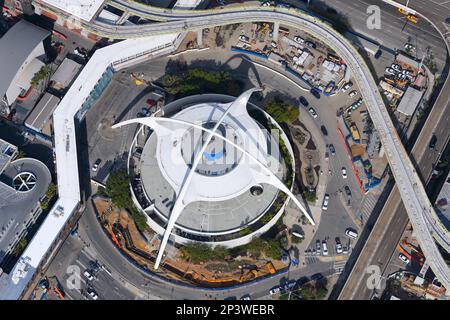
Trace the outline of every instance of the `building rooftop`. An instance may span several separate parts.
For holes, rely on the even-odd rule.
[[[61,64],[53,75],[50,80],[53,82],[53,86],[57,89],[63,89],[69,87],[72,82],[76,76],[79,72],[82,66],[78,63],[71,59],[65,58]]]
[[[61,10],[62,11],[69,14],[86,21],[91,21],[103,7],[105,0],[39,0],[43,3]]]
[[[59,98],[47,92],[46,92],[32,111],[28,116],[25,122],[25,125],[35,131],[40,132],[43,128],[53,113],[60,101]]]
[[[31,217],[40,199],[46,192],[51,180],[51,175],[49,169],[41,162],[37,160],[29,158],[23,158],[11,162],[0,176],[0,262],[3,258],[6,251],[7,253],[9,246],[18,234],[20,234]]]
[[[17,147],[1,139],[0,140],[0,175],[4,170],[5,168],[12,159],[14,155],[17,151]]]
[[[408,87],[405,93],[402,98],[400,103],[398,106],[397,111],[404,114],[408,116],[412,116],[414,113],[423,95],[423,92],[412,87]]]
[[[50,33],[50,32],[34,25],[24,20],[19,20],[0,40],[0,60],[2,64],[0,75],[0,98],[4,95],[8,89],[22,66],[31,53]]]

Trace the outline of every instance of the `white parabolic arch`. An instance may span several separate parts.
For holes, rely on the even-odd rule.
[[[262,89],[252,88],[241,94],[235,101],[231,103],[217,122],[212,130],[204,128],[203,126],[181,120],[171,118],[155,117],[138,118],[124,121],[114,125],[112,128],[116,128],[130,124],[139,123],[150,127],[156,132],[164,130],[160,123],[174,123],[195,128],[208,133],[208,136],[203,143],[202,147],[196,155],[192,164],[191,168],[188,168],[189,172],[179,190],[178,195],[169,218],[163,237],[155,264],[153,269],[158,269],[160,263],[166,246],[171,233],[179,216],[186,205],[183,201],[191,181],[198,165],[212,137],[221,139],[237,149],[250,159],[266,174],[264,182],[272,185],[288,195],[307,218],[312,225],[316,225],[314,221],[292,192],[287,187],[267,166],[260,162],[257,158],[237,144],[218,133],[217,129],[229,113],[236,117],[245,112],[247,103],[252,93]]]

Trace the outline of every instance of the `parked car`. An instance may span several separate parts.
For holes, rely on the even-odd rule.
[[[146,117],[150,115],[151,113],[149,108],[145,107],[144,106],[141,110],[141,113]]]
[[[300,103],[304,106],[307,107],[309,106],[309,102],[302,96],[299,98]]]
[[[316,44],[314,42],[310,41],[306,41],[305,44],[307,47],[315,49],[316,48]]]
[[[89,270],[85,270],[83,274],[86,279],[90,281],[94,280],[94,276],[92,274]]]
[[[310,106],[309,111],[313,118],[317,118],[318,116],[314,109],[311,107]]]
[[[320,240],[316,240],[316,251],[320,253],[321,249],[321,244]]]
[[[315,273],[317,274],[313,274],[311,277],[311,280],[316,281],[318,281],[324,278],[324,276],[320,273]]]
[[[357,95],[359,93],[355,90],[354,90],[349,93],[349,97],[353,98],[353,97]]]
[[[323,255],[328,255],[328,251],[327,244],[325,240],[323,240],[322,245],[322,251]]]
[[[415,46],[410,43],[406,43],[404,47],[406,51],[407,50],[408,51],[416,49],[415,48]]]
[[[305,40],[299,36],[295,36],[294,39],[294,41],[302,45],[305,44]]]
[[[249,294],[245,294],[247,295],[242,296],[240,300],[251,300],[251,296]]]
[[[399,64],[395,64],[395,63],[391,65],[391,68],[398,72],[402,70],[401,66]]]
[[[268,7],[271,6],[271,5],[269,1],[266,1],[262,3],[263,8],[264,7]]]
[[[95,172],[97,171],[101,162],[101,159],[97,159],[94,163],[92,167],[92,171]]]
[[[342,167],[341,170],[342,175],[343,179],[346,179],[347,177],[347,171],[345,167]]]
[[[285,284],[284,289],[286,291],[293,289],[297,283],[295,280],[293,280],[289,281],[289,282]]]
[[[323,135],[328,136],[328,132],[325,126],[323,125],[321,126],[321,130],[323,134]]]
[[[250,41],[249,40],[249,37],[248,37],[244,35],[240,35],[239,38],[239,40],[246,42]]]
[[[153,99],[147,99],[146,102],[149,107],[157,106],[155,105],[157,104],[156,101]]]
[[[329,158],[329,152],[327,151],[325,151],[325,160],[328,160]]]
[[[354,230],[349,228],[345,230],[345,235],[351,238],[356,239],[358,237],[358,233]]]
[[[345,84],[344,85],[341,89],[342,92],[344,93],[350,88],[353,86],[353,83],[350,81]]]
[[[400,253],[399,255],[399,259],[401,260],[406,264],[408,264],[410,261],[404,254]]]
[[[343,253],[343,251],[342,244],[340,243],[336,243],[336,253],[339,254]]]
[[[335,148],[333,144],[331,144],[329,145],[329,149],[331,153],[332,156],[333,154],[333,157],[336,153],[336,152]]]
[[[325,194],[323,202],[322,207],[323,210],[327,210],[328,208],[329,198],[330,198],[329,194]]]
[[[277,48],[277,44],[274,40],[273,42],[272,40],[271,45],[273,48]]]
[[[385,73],[389,75],[395,75],[396,73],[397,72],[393,69],[389,67],[388,66],[385,70]]]
[[[98,299],[98,295],[94,289],[93,288],[89,288],[88,287],[87,292],[89,295],[90,297],[91,295],[92,299],[96,300]]]
[[[272,295],[279,293],[280,293],[281,289],[280,287],[275,287],[271,289],[270,288],[269,294]]]

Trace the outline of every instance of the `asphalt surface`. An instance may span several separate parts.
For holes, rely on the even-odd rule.
[[[326,4],[331,7],[342,13],[354,30],[354,31],[377,41],[382,45],[391,49],[404,49],[405,43],[409,42],[416,46],[416,55],[419,59],[426,55],[428,46],[435,55],[435,60],[439,68],[443,68],[446,61],[446,49],[441,37],[434,27],[424,19],[419,19],[417,24],[412,23],[407,21],[405,16],[398,12],[396,8],[386,4],[380,0],[358,0],[354,1],[344,0],[327,0]],[[367,26],[367,19],[369,15],[366,11],[370,5],[375,5],[381,7],[381,29],[369,29]],[[409,4],[413,7],[413,3],[418,1],[411,0]]]
[[[366,272],[368,266],[373,265],[380,265],[381,271],[385,270],[396,246],[407,223],[408,218],[397,189],[395,188],[391,194],[385,206],[369,239],[354,267],[352,272],[340,294],[339,299],[370,299],[375,292],[367,286],[366,281],[369,275]],[[448,80],[446,84],[441,90],[441,93],[434,106],[412,150],[412,155],[416,162],[418,170],[421,174],[423,180],[427,181],[431,173],[433,166],[439,158],[439,150],[443,149],[450,134],[448,123],[450,112],[449,104],[450,98],[447,93],[450,91],[450,83]],[[442,20],[444,16],[446,17],[450,16],[450,10],[436,3],[427,1],[426,11],[422,12],[425,16],[430,12],[430,18],[433,19],[438,27],[442,27]],[[432,133],[437,135],[437,144],[435,150],[430,150],[428,146]],[[414,8],[414,4],[420,3],[424,4],[424,1],[411,1],[410,6],[420,12],[420,8]],[[436,16],[436,10],[441,11],[444,15]]]

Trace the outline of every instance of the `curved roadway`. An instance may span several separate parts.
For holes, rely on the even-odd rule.
[[[356,49],[340,34],[323,21],[308,15],[300,10],[270,7],[248,6],[225,8],[210,10],[167,10],[120,0],[115,0],[126,4],[130,13],[143,16],[145,11],[147,17],[159,15],[159,21],[163,18],[172,21],[135,26],[113,26],[96,21],[88,23],[82,22],[84,28],[101,36],[116,39],[136,38],[159,34],[163,34],[190,31],[196,31],[226,24],[243,23],[251,21],[259,21],[279,23],[296,28],[300,28],[329,44],[344,60],[351,69],[359,86],[373,122],[380,135],[390,166],[412,225],[417,234],[420,245],[434,272],[446,288],[450,288],[450,270],[441,255],[434,241],[433,235],[446,249],[450,249],[450,238],[449,234],[438,218],[429,200],[422,183],[400,139],[387,111],[377,86],[370,71]]]

